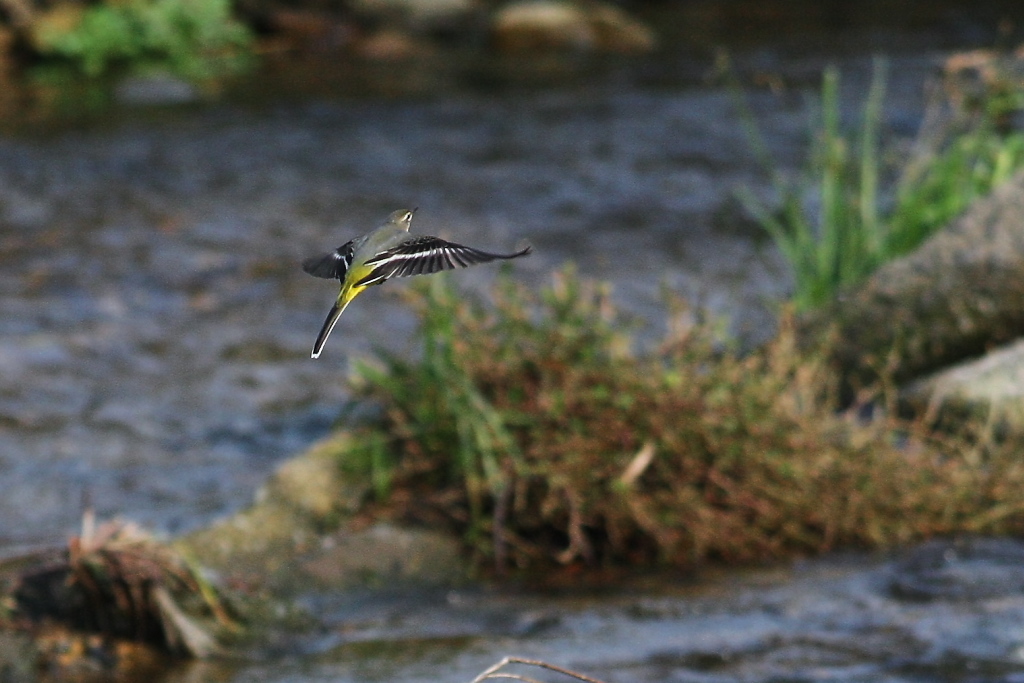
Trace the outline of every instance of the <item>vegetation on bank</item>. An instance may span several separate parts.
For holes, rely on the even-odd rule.
[[[353,401],[378,407],[376,417],[355,427],[356,448],[339,454],[342,468],[375,484],[371,512],[409,522],[444,526],[459,532],[477,563],[505,568],[548,568],[569,563],[691,566],[714,560],[749,562],[849,547],[886,547],[938,534],[1024,531],[1024,469],[1014,445],[932,434],[924,424],[897,419],[882,409],[867,417],[861,405],[841,412],[834,396],[834,377],[820,355],[800,353],[785,320],[777,337],[753,354],[740,355],[721,343],[711,324],[695,321],[678,302],[670,303],[665,338],[649,348],[640,346],[635,329],[613,305],[607,288],[564,270],[538,292],[501,279],[488,297],[458,291],[442,276],[410,290],[409,300],[421,317],[417,351],[410,355],[382,354],[380,362],[358,364],[352,384]]]
[[[89,77],[161,69],[191,80],[214,82],[255,61],[254,55],[315,55],[335,60],[402,61],[429,56],[450,47],[462,54],[464,46],[473,45],[484,62],[489,54],[645,54],[658,44],[655,32],[616,3],[599,0],[551,0],[547,2],[491,0],[485,2],[453,1],[301,3],[255,2],[237,3],[221,0],[0,0],[0,79],[16,65],[42,66],[50,80],[56,80],[50,67],[69,63]]]
[[[857,284],[884,263],[910,252],[965,210],[975,199],[985,196],[1024,167],[1024,132],[1005,129],[1005,118],[1020,107],[1019,84],[1014,92],[998,79],[987,86],[993,91],[968,108],[962,100],[935,125],[924,126],[909,158],[894,160],[882,150],[886,62],[876,59],[870,90],[861,113],[859,128],[851,132],[842,123],[839,70],[831,66],[823,72],[818,120],[812,125],[808,162],[796,179],[788,178],[771,158],[754,117],[735,83],[733,88],[751,147],[760,166],[771,180],[778,205],[770,207],[746,190],[740,190],[740,199],[775,242],[788,264],[794,280],[793,302],[800,312],[831,302],[844,289]]]
[[[97,4],[89,6],[65,5],[40,18],[33,32],[34,44],[42,55],[61,58],[76,66],[87,76],[97,76],[116,68],[131,67],[135,69],[162,68],[187,78],[201,80],[227,75],[244,67],[249,60],[252,35],[249,29],[235,18],[230,0],[127,0],[123,2]]]
[[[203,81],[223,77],[242,70],[252,61],[252,31],[236,18],[230,0],[126,0],[122,2],[87,4],[63,3],[44,10],[34,10],[29,14],[22,32],[26,42],[46,65],[70,65],[82,75],[91,77],[127,71],[163,70],[193,81]]]

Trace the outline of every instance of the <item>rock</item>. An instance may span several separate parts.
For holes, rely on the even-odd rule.
[[[401,528],[385,523],[380,523],[358,532],[342,531],[331,536],[318,552],[311,554],[302,564],[302,571],[321,585],[328,587],[351,584],[355,578],[360,584],[387,585],[394,581],[410,581],[433,584],[457,582],[465,578],[466,574],[460,563],[451,561],[461,555],[457,539],[449,535],[422,530]]]
[[[351,0],[349,6],[357,14],[377,19],[383,19],[400,22],[414,28],[425,29],[443,27],[459,23],[476,10],[476,0]]]
[[[349,512],[355,510],[365,494],[365,488],[351,486],[342,476],[338,464],[338,454],[349,446],[349,437],[343,433],[327,439],[315,445],[303,455],[288,460],[279,466],[273,477],[256,494],[257,503],[287,507],[310,518],[321,519],[337,511]]]
[[[348,488],[342,483],[338,471],[337,451],[348,446],[348,438],[344,435],[321,442],[304,454],[286,461],[258,492],[253,505],[211,526],[188,535],[179,541],[202,565],[244,581],[277,583],[298,581],[293,575],[297,556],[318,546],[321,530],[338,515],[357,506],[364,493],[361,489]]]
[[[320,589],[337,589],[359,585],[378,585],[396,580],[418,583],[453,582],[466,577],[467,569],[455,538],[427,530],[406,529],[379,522],[354,532],[343,523],[360,505],[368,490],[345,479],[338,466],[339,458],[351,445],[351,435],[342,432],[314,446],[306,453],[284,463],[259,492],[253,505],[224,520],[180,539],[179,544],[202,565],[219,573],[224,584],[266,587],[281,597],[308,591],[313,583]]]
[[[992,425],[1000,429],[1024,433],[1024,339],[1011,344],[993,351],[978,359],[962,363],[911,383],[903,392],[903,396],[913,404],[944,421],[953,421],[966,417],[984,418]]]
[[[1024,546],[1019,540],[999,538],[966,537],[931,541],[905,552],[903,557],[892,566],[889,579],[889,590],[897,598],[916,602],[937,601],[967,601],[1005,599],[1016,599],[1024,588]]]
[[[590,13],[591,24],[596,34],[597,48],[603,51],[621,53],[645,53],[651,51],[656,45],[655,34],[649,27],[628,15],[620,8],[610,5],[599,4],[593,7]]]
[[[1024,336],[1024,199],[1024,173],[1019,174],[989,196],[972,205],[958,220],[933,236],[912,254],[884,265],[862,285],[844,295],[835,305],[802,317],[798,325],[803,344],[813,345],[831,328],[838,328],[834,358],[847,379],[874,381],[879,367],[891,367],[895,381],[907,381],[965,359],[978,357],[990,349]]]
[[[500,50],[522,52],[534,49],[568,48],[587,49],[593,46],[595,36],[584,12],[577,6],[559,2],[538,2],[514,3],[506,6],[495,15],[493,22],[493,32],[495,44]]]
[[[392,60],[401,60],[424,54],[429,51],[408,33],[392,29],[384,29],[366,37],[357,43],[356,51],[359,55],[368,59],[383,61]]]
[[[194,85],[169,73],[152,73],[144,75],[135,75],[124,78],[116,87],[115,92],[116,99],[123,104],[156,106],[189,103],[197,101],[202,97],[198,88]]]
[[[334,14],[310,9],[294,9],[277,8],[267,17],[267,22],[278,43],[290,50],[309,51],[330,51],[350,46],[357,36],[358,31],[352,23]]]
[[[506,5],[494,15],[492,29],[495,46],[500,50],[508,52],[523,52],[538,49],[561,49],[629,53],[650,51],[655,45],[654,33],[648,28],[615,6],[599,3],[580,5],[558,0],[526,0]]]

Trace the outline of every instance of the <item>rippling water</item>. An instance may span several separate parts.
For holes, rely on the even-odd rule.
[[[201,663],[182,668],[169,678],[175,682],[206,680],[279,682],[444,681],[467,683],[487,667],[509,655],[544,660],[613,683],[721,683],[754,682],[961,683],[982,681],[1016,683],[1024,679],[1024,545],[1014,541],[980,540],[927,544],[887,559],[850,555],[797,563],[787,568],[708,573],[697,582],[683,575],[631,581],[613,591],[531,594],[512,589],[386,592],[335,596],[315,605],[327,627],[301,644],[259,662]],[[548,681],[569,679],[522,667],[509,670]]]

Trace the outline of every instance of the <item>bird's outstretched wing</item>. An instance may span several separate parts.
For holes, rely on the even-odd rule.
[[[355,239],[343,245],[332,252],[303,260],[302,267],[305,272],[319,278],[343,280],[348,270],[351,266],[355,250]]]
[[[530,246],[510,254],[496,254],[483,251],[430,236],[422,236],[407,240],[368,259],[364,265],[373,269],[355,285],[364,286],[379,284],[390,278],[429,274],[501,259],[505,260],[527,255],[533,250]]]

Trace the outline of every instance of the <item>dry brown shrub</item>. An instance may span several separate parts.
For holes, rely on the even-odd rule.
[[[1019,531],[1024,520],[1024,470],[1011,443],[979,448],[968,439],[937,436],[920,424],[896,418],[877,404],[870,420],[863,404],[840,412],[825,355],[797,351],[792,327],[784,320],[776,338],[754,353],[740,354],[723,347],[712,326],[673,315],[666,340],[656,348],[641,351],[603,286],[582,281],[569,271],[556,274],[553,284],[538,294],[505,282],[495,288],[492,306],[458,293],[443,281],[415,291],[412,302],[422,315],[422,355],[415,360],[386,355],[382,366],[362,365],[354,386],[358,399],[380,405],[379,421],[360,429],[365,447],[347,455],[350,469],[374,473],[381,496],[374,510],[408,520],[448,525],[460,531],[478,559],[521,568],[570,563],[695,565],[710,560],[753,562],[850,546],[885,547],[938,534]]]

